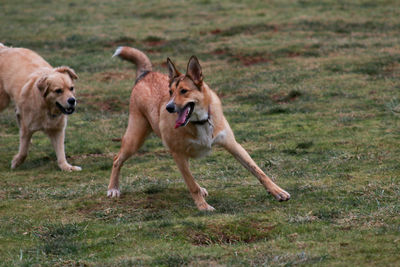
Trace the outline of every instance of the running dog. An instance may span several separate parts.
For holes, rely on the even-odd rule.
[[[65,130],[67,123],[67,116],[74,112],[76,104],[75,92],[73,83],[78,77],[72,69],[65,66],[54,68],[47,63],[44,59],[34,52],[28,49],[7,47],[0,43],[0,112],[8,106],[11,100],[15,101],[17,122],[19,127],[20,138],[19,151],[14,157],[11,164],[11,168],[14,169],[20,165],[26,158],[33,133],[37,131],[44,131],[49,137],[55,150],[59,167],[63,170],[68,171],[80,171],[80,167],[71,165],[67,162],[64,150],[64,144]]]
[[[131,62],[137,66],[136,81],[131,93],[128,126],[122,139],[122,143],[119,153],[114,159],[107,196],[112,197],[119,197],[119,174],[123,163],[139,149],[151,131],[161,138],[165,146],[169,149],[189,189],[191,195],[198,209],[208,211],[215,210],[204,200],[208,193],[206,189],[199,186],[194,179],[189,169],[188,159],[201,157],[206,155],[210,152],[213,145],[220,145],[233,155],[245,168],[249,170],[274,197],[280,201],[290,200],[290,195],[274,183],[257,165],[242,146],[236,142],[234,135],[223,113],[220,99],[203,80],[202,70],[198,60],[195,56],[190,57],[187,67],[186,74],[181,74],[169,58],[167,60],[169,75],[153,72],[150,60],[144,53],[134,48],[126,47],[119,47],[114,55]]]

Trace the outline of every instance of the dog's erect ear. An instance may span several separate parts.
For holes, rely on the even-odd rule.
[[[38,88],[41,93],[43,97],[47,97],[49,85],[47,79],[48,79],[47,75],[45,75],[41,77],[36,83],[37,88]]]
[[[170,84],[174,79],[175,78],[181,75],[181,74],[176,68],[174,64],[170,59],[171,58],[167,58],[167,63],[169,74],[169,76]]]
[[[73,81],[74,80],[78,79],[78,77],[76,73],[75,74],[74,70],[66,66],[61,66],[54,69],[54,70],[61,73],[67,73]]]
[[[201,87],[203,80],[202,70],[199,62],[196,56],[192,56],[189,61],[187,66],[187,70],[186,75],[189,76],[198,87],[201,88]]]

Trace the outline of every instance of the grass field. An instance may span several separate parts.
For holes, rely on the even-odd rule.
[[[66,135],[66,152],[70,162],[83,168],[82,172],[66,173],[58,169],[54,152],[47,137],[41,133],[36,134],[26,162],[15,171],[10,171],[10,162],[18,147],[18,130],[12,106],[0,114],[0,266],[127,266],[148,265],[171,266],[184,265],[207,266],[225,265],[244,266],[400,266],[400,94],[400,3],[396,1],[308,1],[130,1],[96,1],[2,0],[0,4],[0,42],[16,47],[25,47],[36,51],[54,66],[67,65],[75,69],[80,78],[77,83],[78,109],[69,119]],[[165,60],[170,56],[182,71],[193,53],[200,59],[206,82],[221,96],[225,114],[239,141],[249,152],[260,167],[293,196],[289,202],[279,203],[266,193],[258,181],[228,154],[218,147],[210,157],[191,162],[192,170],[198,182],[209,191],[208,203],[216,208],[215,213],[202,213],[197,210],[172,159],[156,136],[151,136],[136,156],[126,162],[122,170],[120,199],[106,199],[106,192],[113,158],[121,145],[111,139],[122,137],[127,123],[128,101],[135,76],[133,65],[110,57],[119,45],[133,46],[146,52],[152,61],[155,69],[166,73]]]

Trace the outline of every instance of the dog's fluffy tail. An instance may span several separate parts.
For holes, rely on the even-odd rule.
[[[137,49],[130,47],[122,46],[117,48],[113,56],[113,57],[117,56],[124,60],[126,60],[133,63],[137,66],[136,78],[141,77],[139,76],[146,72],[152,71],[152,65],[149,59],[144,53]]]

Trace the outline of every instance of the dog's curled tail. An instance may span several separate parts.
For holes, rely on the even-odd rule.
[[[152,71],[152,66],[151,62],[147,56],[144,53],[137,49],[131,47],[121,46],[116,49],[116,50],[113,56],[113,57],[117,56],[124,60],[126,60],[133,63],[137,66],[136,77],[136,78],[140,77],[143,73]]]

